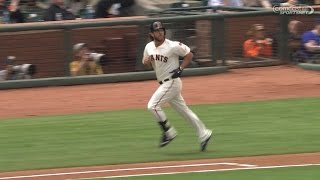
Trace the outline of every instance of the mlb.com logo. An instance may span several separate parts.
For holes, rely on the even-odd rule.
[[[278,14],[285,15],[296,15],[300,14],[305,15],[309,15],[314,13],[314,8],[311,6],[302,5],[298,5],[298,6],[287,7],[275,6],[273,8],[273,12]]]

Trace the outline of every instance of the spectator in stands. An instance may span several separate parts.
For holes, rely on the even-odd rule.
[[[107,18],[111,17],[130,16],[135,15],[135,13],[133,9],[132,9],[135,4],[135,1],[133,0],[101,0],[97,3],[96,8],[96,18]]]
[[[208,6],[226,6],[241,7],[243,6],[243,0],[209,0],[208,2]]]
[[[74,58],[72,62],[70,64],[70,73],[72,76],[91,75],[98,75],[103,74],[103,71],[101,65],[90,59],[89,55],[91,52],[87,44],[83,43],[78,43],[73,46]]]
[[[5,69],[4,70],[0,70],[0,81],[11,80],[17,80],[28,79],[32,79],[34,74],[35,72],[36,74],[36,70],[35,67],[37,66],[32,65],[28,67],[25,65],[28,65],[29,64],[25,64],[23,65],[14,66],[12,65],[6,65]],[[17,69],[18,68],[20,69]],[[26,69],[27,68],[29,69]]]
[[[68,7],[69,11],[71,11],[75,16],[80,17],[80,12],[85,10],[87,5],[92,5],[91,2],[92,1],[86,0],[65,0],[66,7]]]
[[[288,27],[289,35],[289,39],[288,44],[290,52],[289,51],[291,61],[296,63],[297,62],[304,62],[303,54],[302,56],[300,49],[301,49],[301,45],[302,27],[302,22],[295,20],[293,20],[289,22]]]
[[[228,0],[228,3],[225,5],[229,6],[238,7],[243,7],[244,6],[243,1],[244,0]]]
[[[320,19],[319,17],[316,21],[316,23],[315,28],[310,31],[305,32],[302,36],[302,47],[301,51],[303,54],[307,62],[314,63],[318,63],[320,58]]]
[[[10,23],[21,23],[25,22],[25,20],[23,14],[20,9],[19,6],[19,0],[11,0],[11,2],[9,6],[10,16]]]
[[[300,5],[301,4],[310,5],[314,5],[319,4],[319,0],[299,0]]]
[[[69,20],[73,20],[75,19],[75,15],[71,12],[65,7],[64,0],[52,0],[52,3],[49,8],[45,11],[44,16],[44,20],[47,21],[52,21]]]
[[[5,0],[0,0],[0,12],[1,20],[3,21],[4,12],[7,11],[8,11],[8,9],[6,5],[5,4]],[[3,23],[2,21],[1,23]]]
[[[282,7],[294,6],[298,4],[300,2],[297,0],[270,0],[270,1],[273,7],[274,6],[284,6]]]
[[[48,9],[50,5],[50,0],[37,0],[36,2],[36,6],[42,9]]]
[[[13,73],[13,69],[12,67],[14,66],[10,65],[6,65],[5,69],[4,70],[0,70],[0,81],[12,80],[11,79],[11,74]]]
[[[17,0],[12,0],[9,6],[8,7],[5,3],[5,0],[0,0],[0,13],[1,21],[0,23],[22,23],[24,22],[24,18],[23,15],[20,10],[18,5],[19,3],[19,1]]]
[[[120,17],[124,17],[136,15],[135,14],[133,7],[135,4],[135,0],[122,0],[120,3],[120,7],[118,8],[119,14]]]
[[[186,2],[184,1],[186,0],[180,0],[176,2],[175,2],[171,4],[170,3],[170,8],[186,8],[190,7],[190,4]]]
[[[25,14],[25,21],[28,22],[35,22],[40,21],[43,19],[43,15],[45,11],[46,8],[47,10],[45,3],[40,2],[37,0],[27,0],[23,3],[20,2],[20,7],[21,11]]]
[[[208,6],[221,6],[225,5],[225,0],[209,0],[208,2]]]
[[[272,8],[272,6],[269,0],[243,0],[243,5],[249,7],[259,7],[268,8]]]
[[[15,62],[15,56],[8,56],[6,60],[5,61],[5,68],[4,70],[0,70],[0,81],[13,80],[31,79],[36,72],[36,66],[32,64],[27,64],[17,65]]]
[[[253,24],[249,31],[247,33],[248,38],[243,44],[243,49],[244,57],[254,59],[259,59],[259,57],[265,57],[270,58],[272,55],[272,46],[273,40],[270,38],[266,38],[265,35],[265,29],[263,25],[261,24]]]

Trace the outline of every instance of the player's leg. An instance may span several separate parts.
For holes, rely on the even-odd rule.
[[[176,84],[174,80],[163,83],[159,88],[158,88],[149,101],[148,106],[148,110],[152,113],[159,124],[161,128],[164,133],[160,143],[160,147],[162,147],[168,144],[171,140],[175,138],[177,134],[176,130],[171,126],[162,108],[162,104],[163,105],[168,102],[176,96]]]
[[[206,128],[204,124],[199,118],[186,104],[181,94],[180,93],[177,97],[170,101],[170,105],[185,119],[189,122],[190,122],[192,126],[196,129],[200,143],[201,143],[201,150],[204,151],[210,138],[211,138],[212,132],[212,131]]]

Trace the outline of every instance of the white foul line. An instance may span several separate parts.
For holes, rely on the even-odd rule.
[[[97,179],[104,179],[119,178],[124,177],[122,178],[131,177],[149,176],[164,175],[180,174],[195,173],[214,172],[232,171],[239,170],[246,170],[265,169],[281,168],[292,167],[299,167],[316,166],[320,166],[320,164],[300,164],[296,165],[290,165],[272,166],[262,166],[248,167],[232,168],[224,169],[206,170],[188,171],[182,171],[163,173],[142,174],[128,175],[111,176],[105,177],[86,178],[82,178],[78,180],[85,180],[92,179],[90,180]]]
[[[221,163],[219,164],[224,165],[237,166],[250,167],[255,167],[258,165],[246,164],[232,163]]]
[[[99,170],[89,171],[69,172],[61,173],[41,174],[30,175],[18,176],[4,177],[0,177],[0,180],[11,179],[30,178],[39,177],[58,176],[68,175],[83,174],[97,173],[110,172],[132,171],[137,170],[141,170],[160,169],[174,168],[193,167],[199,167],[217,165],[227,165],[240,166],[247,167],[256,166],[254,165],[245,164],[231,163],[209,163],[205,164],[192,164],[182,165],[162,166],[147,167],[135,168],[117,169]]]

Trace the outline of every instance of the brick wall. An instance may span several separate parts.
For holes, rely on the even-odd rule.
[[[196,57],[194,58],[206,58],[212,54],[211,51],[211,22],[208,20],[198,20],[200,21],[196,21],[196,37],[197,35],[196,42],[196,46],[197,48],[196,53]]]

